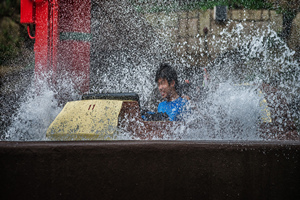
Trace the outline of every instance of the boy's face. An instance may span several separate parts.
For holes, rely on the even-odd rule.
[[[175,82],[173,79],[169,85],[168,81],[166,79],[160,78],[157,83],[158,84],[158,88],[160,93],[162,97],[168,99],[170,98],[172,93],[175,92]]]

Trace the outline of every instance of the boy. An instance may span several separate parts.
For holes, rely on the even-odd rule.
[[[168,64],[160,64],[160,66],[156,74],[155,80],[158,85],[158,88],[161,95],[166,101],[161,102],[158,106],[158,112],[161,113],[165,113],[169,116],[169,120],[172,121],[178,121],[182,120],[182,114],[187,111],[186,106],[186,105],[188,101],[180,96],[177,74],[175,70]]]

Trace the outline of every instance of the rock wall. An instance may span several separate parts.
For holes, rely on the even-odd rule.
[[[293,21],[291,30],[291,34],[289,39],[288,44],[291,49],[295,50],[295,55],[298,59],[300,62],[300,13],[298,13]]]
[[[214,20],[214,10],[194,10],[192,11],[166,13],[150,13],[144,14],[146,21],[159,33],[161,37],[167,40],[173,44],[174,50],[178,55],[186,57],[190,62],[191,65],[206,65],[209,60],[215,58],[222,50],[216,42],[223,40],[222,32],[225,28],[230,34],[233,30],[239,22],[243,27],[243,35],[257,35],[257,30],[259,29],[260,34],[263,34],[264,30],[271,29],[278,33],[282,31],[283,16],[272,10],[227,10],[227,20],[221,23]],[[296,51],[299,50],[300,36],[299,38],[300,15],[298,14],[293,23],[292,34],[288,43],[291,48]],[[233,43],[235,42],[228,40],[227,43]]]

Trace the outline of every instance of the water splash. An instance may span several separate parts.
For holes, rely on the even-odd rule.
[[[174,130],[174,135],[163,137],[167,139],[200,140],[204,139],[253,140],[260,140],[265,138],[260,131],[262,109],[259,105],[263,98],[259,94],[260,86],[264,83],[276,88],[275,95],[271,96],[268,100],[276,112],[272,113],[276,122],[272,125],[281,127],[284,132],[287,120],[291,121],[298,115],[296,110],[290,110],[286,111],[289,117],[283,117],[282,111],[279,107],[282,103],[280,99],[285,98],[287,107],[299,98],[300,91],[299,64],[293,58],[293,53],[271,28],[262,30],[253,28],[254,35],[245,34],[246,28],[242,22],[237,24],[229,22],[226,29],[221,32],[221,39],[212,41],[212,46],[219,46],[220,54],[206,66],[209,71],[210,79],[210,84],[208,88],[202,89],[203,66],[199,63],[194,62],[196,67],[192,67],[187,60],[192,58],[179,57],[173,50],[174,46],[156,34],[152,27],[124,1],[98,1],[92,5],[92,30],[93,37],[91,53],[91,79],[90,92],[137,92],[141,99],[141,107],[155,111],[160,100],[157,91],[154,79],[155,72],[160,62],[168,62],[178,70],[180,83],[187,78],[193,83],[193,89],[188,94],[192,98],[191,107],[191,113],[187,116],[185,125]],[[72,86],[69,79],[62,79],[58,88],[43,86],[38,95],[33,89],[29,90],[13,120],[5,135],[7,140],[44,140],[46,129],[62,108],[62,104],[57,97],[58,92],[67,94],[65,100],[81,99],[79,93]],[[117,139],[140,139],[120,130]],[[211,52],[199,51],[199,55],[204,57]],[[273,135],[280,134],[279,132],[270,129]],[[248,87],[240,85],[248,82]],[[198,37],[201,44],[203,39]]]
[[[8,129],[5,135],[5,140],[20,141],[18,140],[24,141],[28,141],[45,140],[45,133],[47,129],[50,124],[55,118],[57,114],[62,110],[58,105],[57,99],[55,97],[55,93],[51,90],[47,88],[43,88],[38,95],[35,90],[29,90],[26,95],[26,99],[23,99],[23,102],[17,112],[13,117],[11,126]]]

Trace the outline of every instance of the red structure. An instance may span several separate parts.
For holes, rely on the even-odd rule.
[[[91,13],[91,0],[70,0],[66,1],[56,0],[21,0],[21,23],[35,25],[35,43],[34,47],[35,55],[35,72],[37,79],[46,79],[50,84],[55,84],[58,78],[70,78],[76,89],[83,93],[88,91],[89,87],[90,53],[90,47],[91,33],[90,29]]]

